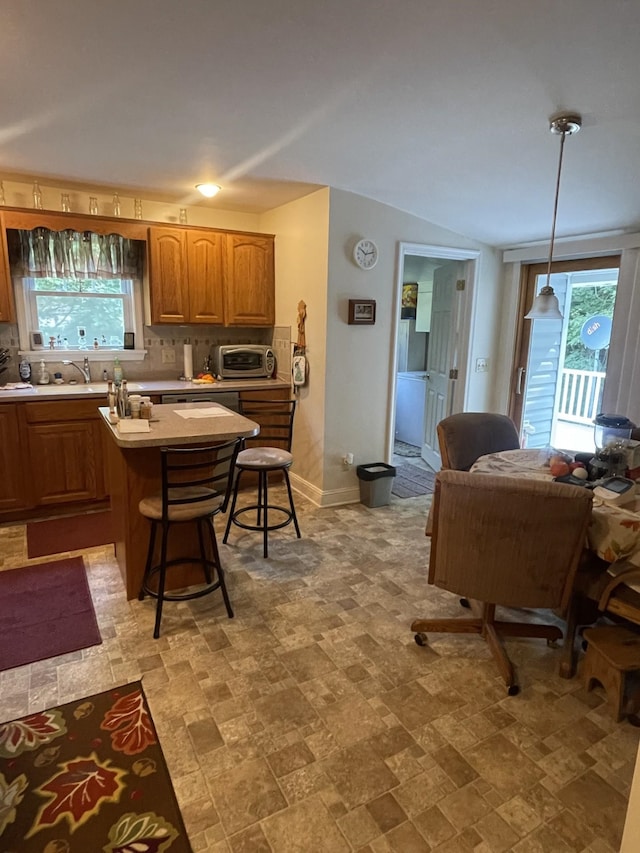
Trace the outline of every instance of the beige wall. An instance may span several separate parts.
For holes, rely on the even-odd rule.
[[[392,371],[398,247],[399,242],[417,243],[480,251],[477,302],[472,333],[472,352],[481,347],[477,355],[490,356],[496,350],[490,339],[496,329],[496,319],[486,320],[496,313],[500,289],[497,259],[493,250],[459,235],[391,207],[345,191],[331,189],[328,290],[326,428],[325,432],[323,486],[326,503],[359,498],[355,464],[385,461],[391,396],[395,378]],[[349,298],[371,298],[377,300],[375,326],[350,326],[347,322]],[[352,261],[353,244],[361,237],[373,239],[379,247],[379,261],[372,270],[362,271]],[[470,381],[472,402],[479,407],[488,404],[491,391],[487,374],[474,374]],[[348,452],[354,453],[354,467],[344,471],[341,458]]]
[[[168,203],[146,198],[142,195],[142,219],[161,223],[174,224],[179,222],[180,208],[184,207],[187,211],[188,224],[192,225],[237,230],[258,231],[258,215],[215,209],[207,206],[196,191],[179,203]],[[70,189],[64,185],[64,181],[46,183],[41,179],[39,183],[42,195],[44,210],[61,211],[60,201],[61,193],[65,192],[69,193],[71,210],[76,213],[89,214],[89,196],[95,196],[98,201],[99,215],[113,216],[113,191],[107,193],[97,191],[89,185],[84,189]],[[32,188],[34,184],[6,179],[0,174],[4,188],[6,206],[33,208]],[[134,196],[119,193],[121,205],[121,217],[134,219]]]
[[[317,503],[322,503],[324,441],[326,416],[325,399],[328,384],[326,370],[328,247],[329,223],[329,190],[325,188],[303,198],[275,209],[260,218],[260,230],[276,234],[275,254],[276,262],[276,326],[291,326],[291,339],[294,344],[297,338],[297,306],[302,299],[306,304],[306,353],[308,360],[308,383],[299,389],[294,434],[292,479],[295,485]]]

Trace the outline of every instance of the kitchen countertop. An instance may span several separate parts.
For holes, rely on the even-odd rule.
[[[98,411],[117,445],[125,449],[134,449],[164,446],[181,446],[224,441],[234,438],[257,435],[261,429],[258,424],[218,404],[209,402],[192,403],[160,404],[153,406],[153,418],[149,423],[150,431],[137,433],[120,433],[116,425],[110,423],[108,407],[99,407]],[[219,410],[222,414],[218,416],[185,418],[176,413],[181,410],[212,410]],[[130,424],[136,422],[129,419]]]
[[[253,391],[290,388],[290,382],[279,379],[267,379],[223,380],[205,384],[198,384],[184,380],[126,380],[129,393],[153,396],[168,393],[187,393],[191,394],[220,392]],[[80,382],[74,385],[70,383],[41,385],[34,384],[31,388],[21,389],[10,389],[0,386],[0,403],[6,402],[65,399],[106,398],[108,383],[100,381],[86,384]]]

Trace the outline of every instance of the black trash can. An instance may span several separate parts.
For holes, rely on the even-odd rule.
[[[396,468],[385,463],[377,462],[357,466],[356,470],[359,481],[361,503],[369,507],[387,506],[390,502],[393,479],[396,474]]]

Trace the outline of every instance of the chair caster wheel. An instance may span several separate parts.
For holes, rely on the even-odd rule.
[[[512,684],[514,685],[510,685],[507,689],[507,694],[510,696],[515,696],[519,694],[520,690],[519,686],[516,684]]]
[[[463,597],[459,601],[460,605],[466,609],[470,609],[471,605],[468,599]]]
[[[424,633],[418,633],[414,635],[414,639],[417,645],[421,646],[426,646],[428,643],[428,636]]]

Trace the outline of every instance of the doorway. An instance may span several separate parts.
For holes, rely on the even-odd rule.
[[[562,319],[525,320],[524,316],[540,289],[546,282],[547,264],[528,265],[523,271],[516,352],[516,367],[511,396],[510,413],[520,432],[522,447],[554,447],[589,452],[594,450],[593,420],[601,410],[618,279],[619,256],[608,257],[558,262],[552,264],[550,282],[558,299]]]
[[[394,383],[389,421],[390,425],[389,459],[438,470],[441,464],[436,437],[436,424],[453,411],[461,410],[464,404],[471,298],[476,269],[477,252],[411,244],[400,244],[394,350]]]

